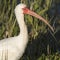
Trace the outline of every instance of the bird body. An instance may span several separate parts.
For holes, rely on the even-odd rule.
[[[6,60],[18,60],[22,55],[24,53],[24,50],[25,50],[28,41],[28,32],[27,32],[27,28],[25,22],[24,22],[24,14],[23,15],[21,10],[20,12],[18,11],[18,13],[16,12],[16,10],[15,10],[17,21],[20,29],[20,32],[18,36],[15,36],[15,37],[10,37],[10,38],[7,38],[0,41],[0,60],[5,60],[6,59]],[[25,6],[23,4],[22,5]],[[16,9],[18,9],[17,7]],[[21,13],[20,13],[21,12]],[[20,14],[19,13],[20,13]]]
[[[15,9],[15,13],[16,17],[20,30],[20,32],[18,36],[8,38],[0,40],[0,60],[17,60],[22,57],[23,54],[25,50],[26,46],[28,42],[28,34],[27,27],[24,21],[24,14],[29,14],[38,18],[39,20],[41,18],[44,23],[45,22],[51,29],[52,31],[53,29],[49,24],[48,22],[43,19],[42,19],[43,18],[38,16],[38,15],[27,9],[25,4],[18,4]]]
[[[8,60],[18,60],[22,55],[23,54],[26,47],[26,45],[28,41],[28,40],[25,36],[26,41],[24,41],[22,37],[20,39],[20,36],[16,36],[18,37],[13,37],[5,39],[4,38],[1,42],[0,40],[0,60],[2,59],[3,60],[7,59]],[[3,42],[3,43],[2,44],[2,42]]]

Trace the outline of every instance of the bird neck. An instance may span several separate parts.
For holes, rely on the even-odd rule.
[[[28,33],[26,25],[24,21],[24,14],[20,14],[16,13],[16,16],[17,20],[20,30],[20,32],[18,36],[17,35],[16,43],[18,47],[20,50],[20,47],[25,48],[28,41]],[[19,44],[17,44],[17,43],[18,43]]]
[[[16,14],[17,21],[20,29],[20,33],[18,33],[24,35],[22,34],[27,33],[27,29],[26,25],[24,21],[24,14],[22,14],[18,15],[20,14]]]

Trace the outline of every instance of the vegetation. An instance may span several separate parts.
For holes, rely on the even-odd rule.
[[[59,0],[55,1],[57,0],[0,0],[0,40],[4,38],[7,38],[12,36],[16,36],[18,35],[20,31],[19,30],[18,24],[16,20],[15,13],[14,15],[14,10],[15,6],[19,3],[23,3],[27,5],[27,7],[34,11],[38,14],[45,18],[50,23],[52,27],[54,27],[55,32],[53,33],[46,24],[41,21],[40,21],[37,19],[29,15],[25,15],[25,21],[27,25],[28,29],[29,37],[29,41],[28,45],[26,49],[26,51],[21,59],[22,60],[60,60],[60,53],[59,55],[60,51],[59,53],[60,41],[59,42],[60,38],[58,37],[60,33],[59,34],[60,30],[60,27],[59,29],[60,25],[60,20],[59,22],[60,17],[59,19],[60,15],[56,12],[58,11],[57,9],[57,5],[60,1]],[[57,16],[58,14],[58,18]]]

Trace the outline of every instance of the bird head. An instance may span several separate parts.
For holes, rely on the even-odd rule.
[[[21,10],[27,6],[24,4],[18,4],[15,8],[15,13],[21,13],[19,14],[23,13],[23,10]]]
[[[21,14],[28,14],[37,18],[42,21],[46,24],[47,24],[50,29],[54,32],[54,30],[52,26],[46,21],[48,20],[46,20],[42,17],[34,12],[27,8],[25,4],[18,4],[15,9],[15,13],[16,13],[20,15]]]

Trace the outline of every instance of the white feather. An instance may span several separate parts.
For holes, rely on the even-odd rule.
[[[26,5],[22,4],[18,4],[20,5],[17,5],[15,9],[15,13],[17,20],[18,23],[20,28],[20,32],[18,36],[8,38],[1,40],[0,41],[0,60],[17,60],[22,57],[23,54],[25,50],[28,40],[28,35],[27,28],[24,21],[24,16],[22,8],[26,7]]]

